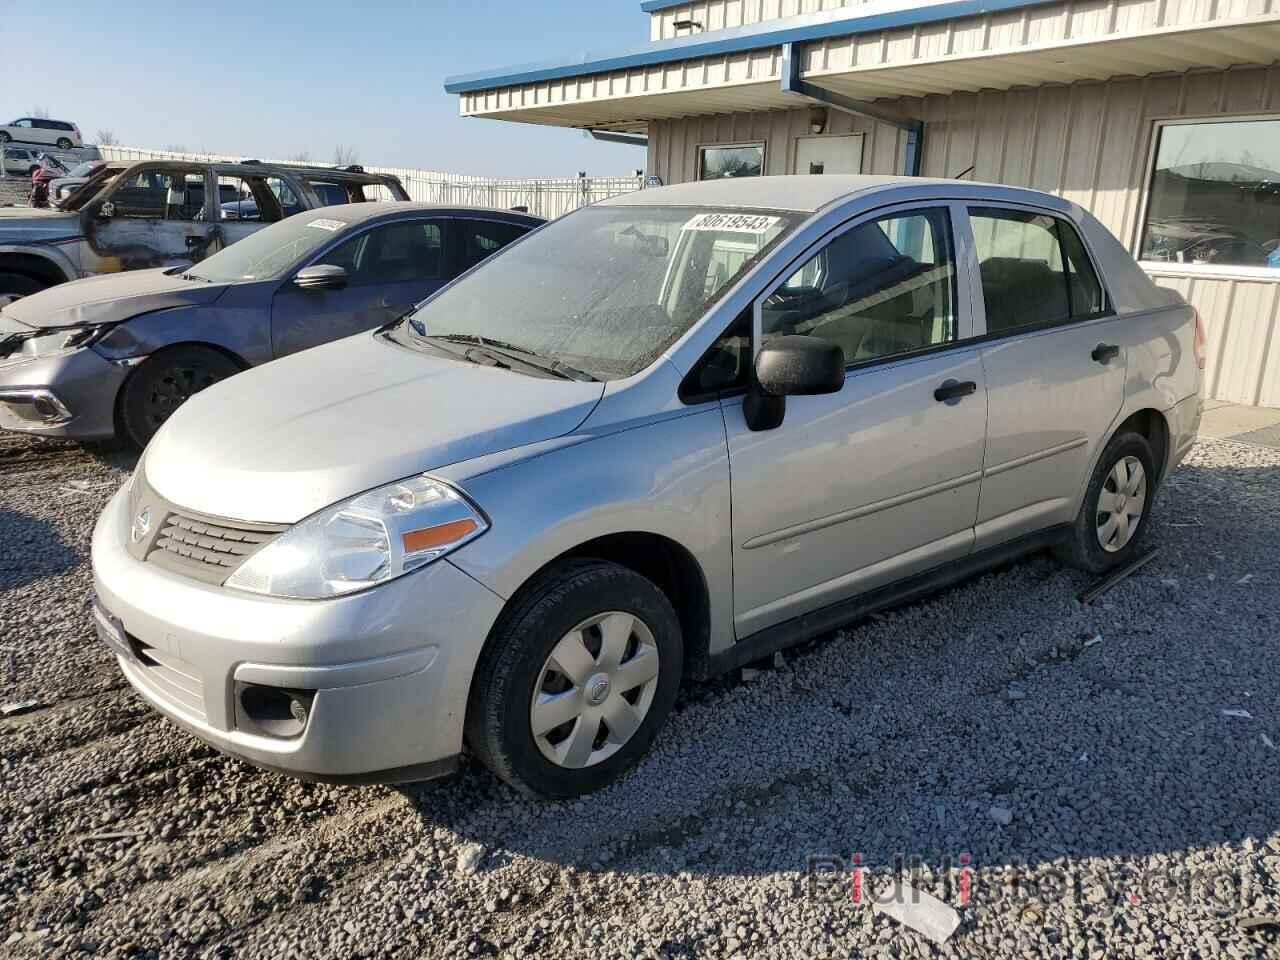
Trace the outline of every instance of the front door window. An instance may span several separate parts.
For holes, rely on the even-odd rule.
[[[766,340],[775,335],[798,334],[817,336],[841,346],[848,364],[878,360],[948,343],[956,338],[955,288],[956,270],[949,215],[944,207],[895,214],[852,227],[813,256],[768,297],[762,308],[762,336]]]

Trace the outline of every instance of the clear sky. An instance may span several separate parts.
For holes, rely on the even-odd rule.
[[[336,144],[353,145],[360,163],[500,176],[621,175],[644,166],[642,149],[593,141],[581,131],[458,117],[457,98],[442,91],[445,76],[630,46],[648,39],[647,17],[637,0],[344,0],[214,0],[67,0],[49,5],[20,0],[0,0],[0,119],[7,121],[42,107],[54,118],[76,122],[88,139],[99,129],[112,129],[121,144],[279,159],[307,151],[316,162],[331,162]]]

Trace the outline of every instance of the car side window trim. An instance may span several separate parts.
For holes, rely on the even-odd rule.
[[[1104,273],[1098,268],[1098,260],[1084,231],[1061,212],[1032,204],[968,198],[959,203],[963,208],[963,223],[972,260],[969,269],[971,273],[971,305],[974,324],[974,341],[986,343],[1116,316]],[[973,208],[1003,210],[1047,216],[1053,219],[1060,252],[1063,248],[1059,231],[1063,225],[1073,230],[1100,291],[1101,309],[1087,314],[1073,315],[1065,318],[1028,324],[992,333],[987,330],[986,306],[974,233],[968,212]]]

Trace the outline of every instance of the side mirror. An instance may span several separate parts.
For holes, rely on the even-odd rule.
[[[100,204],[96,214],[97,218],[101,220],[108,220],[113,218],[115,214],[114,202],[108,200]]]
[[[755,367],[757,382],[765,393],[775,396],[828,394],[842,390],[845,374],[845,360],[842,348],[822,338],[802,335],[789,335],[774,338],[765,343],[757,355]]]
[[[347,286],[349,278],[347,272],[342,266],[322,264],[307,267],[299,271],[294,277],[292,282],[296,287],[306,290],[316,290],[341,289]]]
[[[755,384],[744,401],[744,415],[750,429],[754,431],[773,429],[781,424],[785,415],[785,397],[790,396],[831,394],[842,389],[845,377],[845,360],[842,348],[821,338],[801,335],[788,335],[771,339],[761,347],[755,361]]]

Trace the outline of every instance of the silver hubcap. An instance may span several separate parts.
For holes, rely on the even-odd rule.
[[[559,766],[576,769],[591,766],[606,760],[633,737],[647,715],[657,689],[659,666],[658,650],[652,632],[644,622],[629,613],[607,611],[579,624],[559,641],[544,664],[533,693],[530,714],[533,736],[542,755]]]
[[[1107,477],[1099,494],[1096,520],[1098,541],[1106,552],[1118,552],[1128,544],[1138,529],[1145,507],[1147,492],[1147,481],[1141,461],[1132,456],[1127,456],[1115,464]]]

